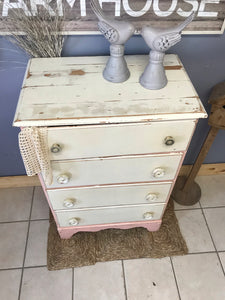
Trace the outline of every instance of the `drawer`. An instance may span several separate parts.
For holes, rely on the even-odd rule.
[[[55,190],[47,190],[48,196],[54,210],[58,210],[76,208],[82,208],[95,207],[119,205],[140,204],[155,203],[165,203],[167,199],[171,187],[171,183],[163,184],[153,184],[149,183],[147,184],[139,184],[121,185],[113,186],[91,187],[76,188]]]
[[[118,207],[98,208],[86,210],[78,210],[62,211],[56,212],[57,219],[60,227],[78,226],[89,225],[104,224],[113,223],[142,221],[146,221],[157,220],[161,218],[164,207],[164,205],[147,204],[149,205]]]
[[[48,130],[48,146],[50,150],[50,159],[53,160],[74,159],[81,158],[102,157],[123,155],[142,154],[158,153],[176,151],[181,151],[185,150],[195,127],[195,123],[192,119],[188,121],[170,121],[135,124],[88,126],[50,128]]]
[[[69,161],[51,161],[53,177],[53,181],[51,188],[84,186],[124,183],[133,183],[154,181],[163,180],[165,181],[174,179],[178,167],[181,159],[181,155],[170,154],[169,156],[157,155],[152,155],[124,157],[97,159],[89,159]]]

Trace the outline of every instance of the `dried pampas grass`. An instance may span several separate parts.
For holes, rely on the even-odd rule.
[[[57,10],[55,12],[55,16],[50,16],[48,11],[45,9],[40,10],[36,16],[28,16],[24,14],[24,12],[19,9],[12,10],[10,15],[7,19],[5,23],[8,31],[10,31],[11,36],[8,36],[9,40],[14,43],[26,52],[32,57],[57,57],[61,56],[63,46],[64,38],[61,33],[63,29],[63,17],[58,15]],[[9,29],[13,27],[13,31]]]

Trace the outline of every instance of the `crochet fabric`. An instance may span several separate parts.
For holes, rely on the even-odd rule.
[[[52,182],[52,173],[50,164],[49,153],[47,139],[47,128],[45,127],[37,128],[39,127],[27,127],[23,128],[19,134],[19,143],[20,151],[22,156],[26,171],[27,175],[32,176],[41,173],[47,185],[50,185]]]

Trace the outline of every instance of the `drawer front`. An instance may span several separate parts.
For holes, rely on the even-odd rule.
[[[165,203],[167,199],[171,187],[171,183],[165,184],[140,184],[142,185],[134,184],[130,185],[110,186],[82,188],[76,188],[57,190],[47,190],[48,196],[54,210],[58,210],[76,208],[82,208],[95,207],[119,205],[140,204],[157,203]]]
[[[72,127],[50,128],[48,130],[48,144],[50,151],[50,160],[56,160],[85,158],[124,155],[158,153],[176,151],[181,151],[185,150],[195,127],[195,123],[192,119],[188,121],[182,121],[156,122],[141,124],[106,125],[96,126],[84,126]]]
[[[73,187],[108,184],[127,183],[133,183],[153,181],[164,180],[171,180],[175,177],[178,166],[181,159],[181,155],[157,156],[146,155],[142,156],[126,157],[84,160],[68,161],[56,161],[52,162],[53,182],[49,187],[53,188],[64,187]]]
[[[78,226],[89,225],[103,224],[125,222],[146,221],[157,220],[161,218],[164,206],[165,205],[156,205],[150,204],[148,205],[135,206],[119,207],[111,207],[102,209],[98,208],[86,210],[72,210],[64,212],[62,211],[56,212],[56,214],[60,227]]]

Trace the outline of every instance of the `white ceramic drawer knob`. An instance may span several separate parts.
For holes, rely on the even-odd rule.
[[[148,195],[147,193],[146,200],[146,201],[151,202],[153,202],[157,200],[158,199],[158,195],[154,193],[149,193]]]
[[[157,168],[155,169],[154,169],[152,173],[153,177],[158,178],[163,177],[165,174],[165,170],[162,168]]]
[[[147,220],[149,220],[153,219],[153,217],[154,213],[152,212],[147,212],[143,214],[143,218]]]
[[[51,152],[53,153],[57,153],[61,151],[62,149],[60,145],[58,144],[53,144],[51,147]]]
[[[57,182],[60,184],[67,184],[69,182],[70,178],[67,174],[60,174],[57,178]]]
[[[63,202],[63,206],[67,208],[71,208],[75,206],[75,201],[76,203],[75,199],[69,198],[65,199]]]
[[[74,226],[75,226],[79,224],[79,220],[76,218],[70,218],[69,221],[69,225]]]

